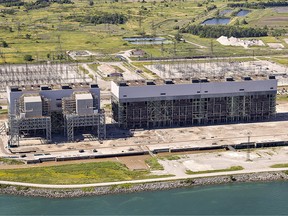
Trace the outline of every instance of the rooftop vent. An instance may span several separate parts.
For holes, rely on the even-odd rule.
[[[21,89],[20,91],[18,87],[11,87],[11,92],[21,91]]]
[[[247,76],[248,77],[243,77],[244,82],[245,81],[249,81],[252,80],[251,77]]]
[[[234,78],[232,77],[227,77],[226,80],[227,81],[229,82],[234,81]]]
[[[146,85],[155,85],[155,82],[150,80],[148,81],[146,81]]]
[[[269,79],[275,79],[277,78],[273,75],[269,75]]]
[[[164,83],[167,84],[173,84],[175,83],[171,80],[165,80]]]
[[[208,83],[209,82],[207,78],[202,79],[200,80],[202,84],[203,83]]]
[[[119,86],[124,87],[124,86],[128,86],[126,82],[121,82],[120,81]]]
[[[64,84],[60,87],[63,89],[72,89],[68,84],[64,85]]]
[[[198,79],[192,79],[192,83],[199,83],[201,81]]]
[[[43,90],[50,90],[52,89],[48,86],[41,86],[40,89]]]
[[[98,84],[92,84],[91,83],[90,88],[99,88]]]

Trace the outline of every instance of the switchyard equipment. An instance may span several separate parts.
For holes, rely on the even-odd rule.
[[[9,118],[9,146],[18,146],[19,144],[20,137],[28,135],[33,137],[37,137],[45,135],[45,142],[49,142],[53,139],[51,134],[64,133],[67,137],[68,141],[74,141],[74,132],[80,129],[87,129],[91,132],[95,132],[100,140],[105,138],[106,134],[105,123],[105,116],[104,111],[100,109],[100,90],[97,84],[81,83],[70,83],[72,84],[52,85],[30,85],[11,87],[7,87]]]
[[[236,122],[247,122],[267,119],[275,116],[276,112],[276,104],[277,82],[274,76],[259,75],[252,77],[215,77],[199,79],[200,78],[182,78],[166,80],[134,81],[126,81],[111,82],[111,90],[112,110],[113,120],[122,128],[148,128],[197,125]]]

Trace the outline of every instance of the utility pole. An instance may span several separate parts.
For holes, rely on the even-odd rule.
[[[139,28],[141,32],[142,24],[142,9],[140,9],[139,12]]]
[[[251,161],[250,156],[250,140],[251,132],[248,132],[248,137],[247,150],[247,157],[246,161]]]
[[[210,43],[211,49],[211,56],[213,56],[213,40],[211,38],[211,45]]]
[[[174,42],[173,50],[174,56],[175,58],[176,56],[176,42]]]
[[[152,20],[151,28],[152,30],[152,34],[154,38],[156,35],[156,28],[154,22],[154,20]]]
[[[163,57],[164,51],[164,44],[162,40],[161,47],[161,54]]]

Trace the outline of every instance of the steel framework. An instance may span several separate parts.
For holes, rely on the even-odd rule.
[[[21,132],[25,131],[40,130],[45,130],[45,142],[48,143],[51,141],[51,119],[52,118],[48,117],[30,118],[22,118],[19,116],[14,115],[10,115],[9,117],[10,121],[9,120],[10,126],[10,132],[9,143],[8,141],[9,146],[19,146],[20,136]]]
[[[106,138],[106,134],[105,115],[104,110],[100,110],[100,111],[97,110],[98,106],[98,99],[97,95],[92,94],[93,96],[93,107],[92,107],[95,113],[87,115],[78,115],[76,112],[76,107],[75,94],[74,94],[70,97],[66,97],[62,99],[62,105],[64,121],[64,133],[67,137],[68,141],[74,142],[74,134],[75,130],[82,128],[90,127],[92,129],[88,132],[93,132],[98,135],[97,136],[99,140],[102,140]]]
[[[276,110],[276,93],[267,93],[248,93],[238,96],[233,95],[224,97],[219,96],[203,98],[180,98],[174,97],[174,99],[164,100],[161,98],[158,100],[137,101],[121,102],[114,96],[112,96],[112,113],[114,121],[117,122],[119,127],[124,128],[146,128],[165,127],[176,126],[193,125],[214,124],[232,122],[247,122],[267,119],[275,116]]]
[[[76,114],[66,114],[64,118],[64,126],[68,141],[74,142],[74,132],[75,128],[84,127],[92,127],[92,131],[89,132],[96,132],[99,140],[104,140],[106,137],[106,132],[105,117],[104,113],[95,113],[97,114],[87,115],[82,115],[80,116]]]
[[[25,114],[24,105],[24,97],[29,95],[22,95],[19,99],[15,101],[15,114],[9,114],[9,139],[8,146],[19,146],[20,140],[20,136],[24,131],[29,132],[33,131],[33,133],[38,132],[45,130],[45,143],[49,143],[51,140],[51,128],[50,105],[50,100],[46,99],[47,98],[42,97],[42,115],[44,116],[36,117],[31,117],[27,118],[23,115],[21,114]],[[31,94],[28,96],[32,96]]]

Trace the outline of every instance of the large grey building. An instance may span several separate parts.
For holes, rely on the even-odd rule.
[[[183,126],[207,124],[215,124],[233,122],[242,122],[262,120],[274,117],[276,110],[277,81],[274,76],[256,76],[254,77],[239,77],[219,78],[215,77],[202,79],[187,78],[167,80],[156,80],[146,81],[142,80],[111,82],[112,104],[113,120],[118,123],[120,128],[151,128],[160,127]]]
[[[68,141],[74,141],[74,132],[80,129],[88,129],[92,132],[95,132],[100,140],[105,138],[105,118],[104,111],[100,110],[100,90],[97,84],[81,83],[70,83],[72,84],[58,85],[28,85],[9,87],[7,89],[9,108],[9,146],[15,146],[19,145],[19,140],[21,136],[44,137],[46,142],[50,142],[52,138],[52,134],[63,134],[67,137]]]

